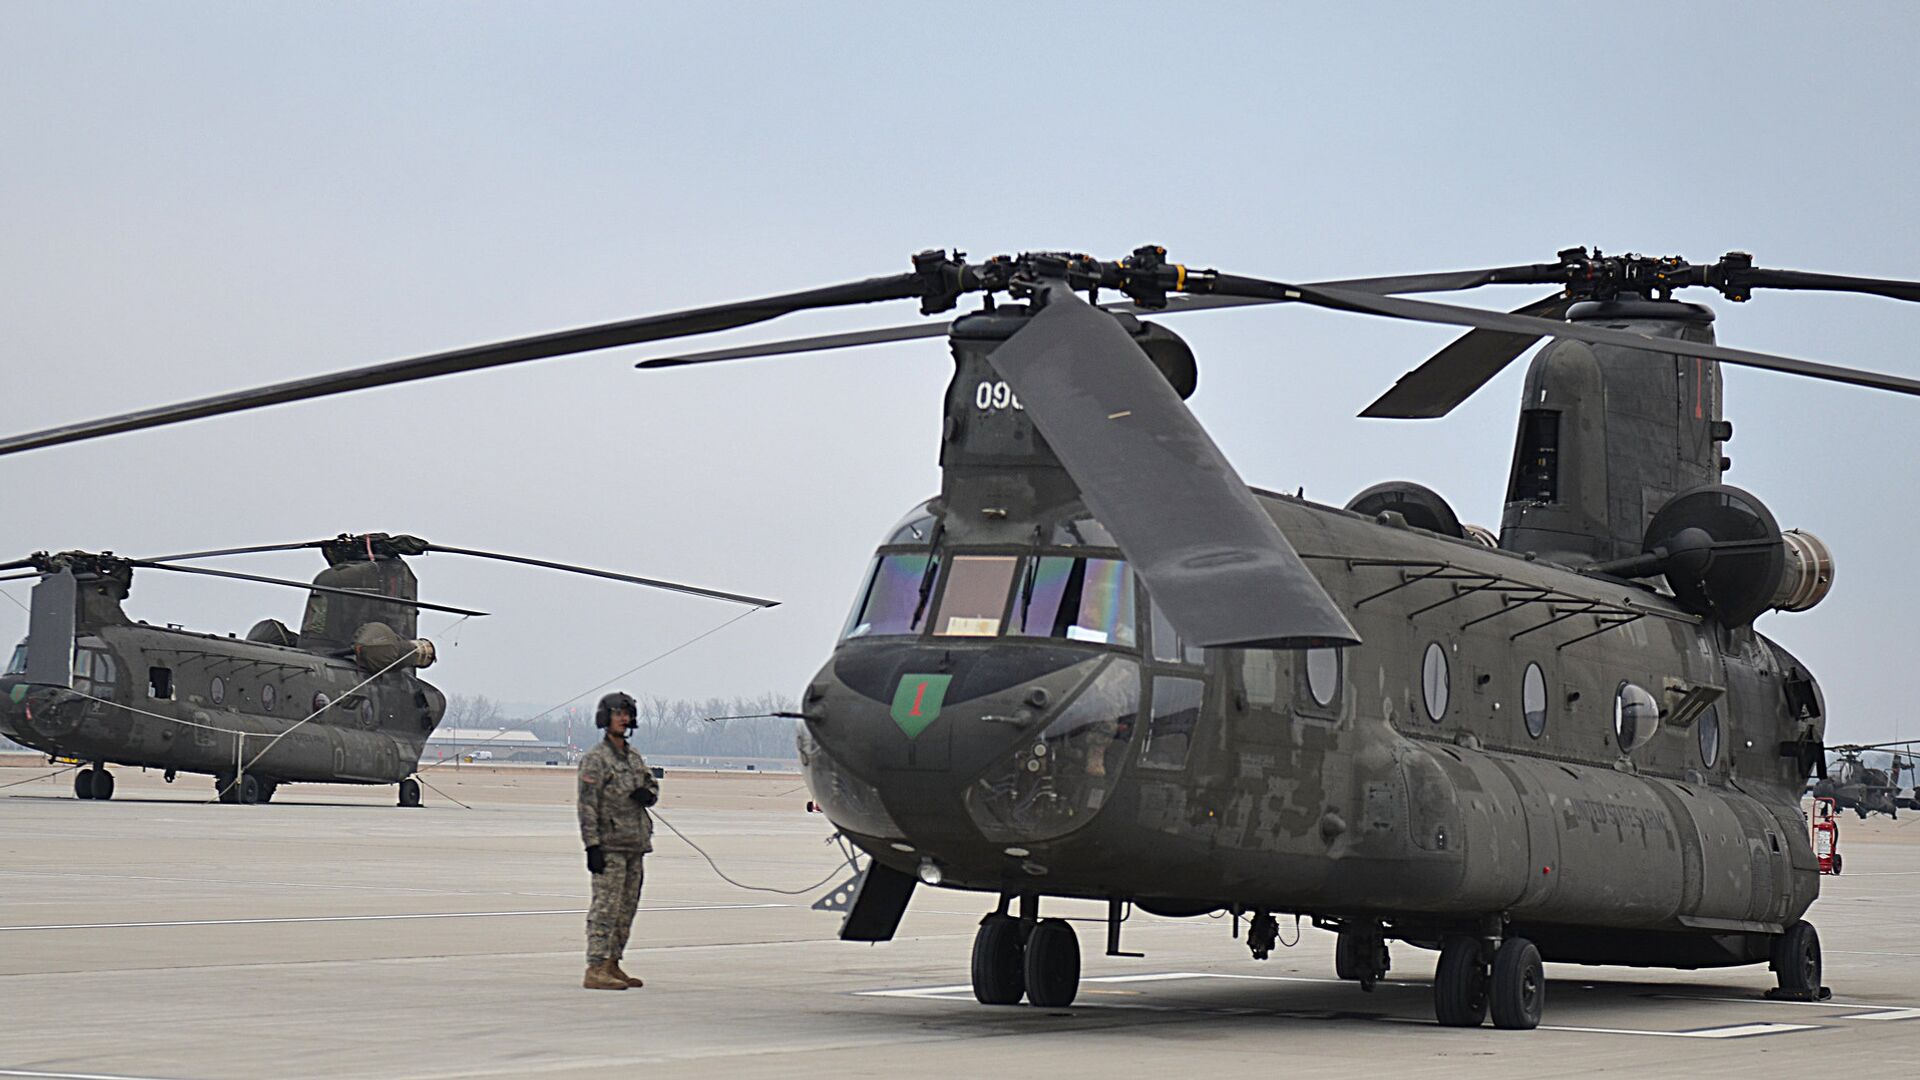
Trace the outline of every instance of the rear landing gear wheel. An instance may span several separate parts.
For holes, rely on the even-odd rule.
[[[1513,1030],[1530,1030],[1537,1027],[1543,1014],[1545,990],[1544,969],[1537,947],[1525,938],[1511,937],[1503,941],[1494,954],[1489,991],[1489,1003],[1493,1023],[1497,1028]]]
[[[1483,945],[1479,939],[1468,935],[1451,935],[1444,939],[1434,981],[1436,1021],[1443,1026],[1478,1027],[1487,1016],[1490,978],[1483,956]]]
[[[95,798],[94,789],[94,770],[90,767],[78,770],[74,777],[74,792],[77,799],[84,800],[91,800]]]
[[[402,807],[419,807],[421,803],[421,787],[418,780],[410,777],[402,780],[398,787],[398,805]]]
[[[93,775],[92,784],[92,798],[96,800],[109,800],[113,797],[115,782],[113,775],[104,768],[96,766],[92,771]]]
[[[971,981],[976,999],[983,1005],[1016,1005],[1027,991],[1019,921],[1009,915],[996,913],[986,916],[977,930],[972,952]]]
[[[1077,994],[1081,963],[1077,936],[1069,923],[1062,919],[1046,919],[1036,924],[1025,945],[1024,972],[1028,1002],[1035,1007],[1063,1007],[1071,1005]]]
[[[258,778],[252,774],[243,774],[240,778],[237,787],[237,801],[242,804],[253,805],[262,801],[261,794],[261,784]]]
[[[1809,922],[1799,921],[1792,925],[1774,941],[1770,965],[1777,975],[1778,989],[1772,996],[1792,1000],[1809,1001],[1818,1000],[1827,995],[1822,984],[1822,955],[1817,931]]]

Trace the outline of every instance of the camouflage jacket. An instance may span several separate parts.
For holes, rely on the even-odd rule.
[[[581,758],[578,777],[578,818],[584,847],[599,845],[610,852],[651,852],[652,821],[650,815],[631,797],[634,790],[648,787],[657,793],[660,785],[640,754],[630,748],[619,749],[609,740],[603,740]]]

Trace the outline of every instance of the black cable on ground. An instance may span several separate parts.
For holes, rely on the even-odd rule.
[[[858,871],[855,854],[849,851],[845,843],[836,832],[833,839],[840,843],[844,862],[817,883],[797,889],[785,889],[745,884],[727,875],[707,852],[689,838],[655,809],[648,812],[698,853],[721,879],[741,889],[791,896],[803,895],[825,886],[849,866]]]

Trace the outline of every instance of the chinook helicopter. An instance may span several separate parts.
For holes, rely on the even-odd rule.
[[[1832,799],[1840,810],[1853,809],[1863,821],[1871,813],[1882,813],[1897,819],[1899,809],[1920,809],[1920,790],[1908,795],[1902,795],[1901,775],[1920,775],[1920,770],[1899,749],[1914,745],[1919,739],[1868,745],[1852,744],[1828,747],[1829,752],[1838,755],[1838,759],[1828,765],[1824,775],[1808,788],[1810,797]],[[1890,768],[1883,769],[1868,766],[1861,757],[1864,752],[1892,749]]]
[[[1807,777],[1823,765],[1824,702],[1810,672],[1752,625],[1765,611],[1810,609],[1832,586],[1831,554],[1811,534],[1782,530],[1759,498],[1723,483],[1720,364],[1745,365],[1916,395],[1920,381],[1714,345],[1709,309],[1672,299],[1674,288],[1703,284],[1739,301],[1754,287],[1842,289],[1920,300],[1920,284],[1759,269],[1738,255],[1707,265],[1567,250],[1553,263],[1307,285],[1249,278],[1179,265],[1148,246],[1117,262],[1048,252],[985,260],[926,251],[905,274],[395,361],[0,440],[0,454],[421,378],[740,327],[801,310],[911,298],[930,316],[979,293],[981,306],[943,326],[892,328],[643,361],[650,368],[945,334],[955,362],[941,430],[942,489],[884,537],[830,660],[804,691],[800,748],[816,803],[871,858],[840,930],[846,940],[888,940],[919,883],[997,896],[974,937],[971,983],[981,1003],[1065,1006],[1077,995],[1081,949],[1069,922],[1040,913],[1047,896],[1107,901],[1107,953],[1118,956],[1128,906],[1171,917],[1230,911],[1256,959],[1270,954],[1284,913],[1338,933],[1336,972],[1369,988],[1390,969],[1389,940],[1439,951],[1434,1008],[1441,1024],[1534,1028],[1545,1005],[1544,961],[1687,968],[1769,963],[1785,996],[1823,996],[1819,935],[1804,916],[1818,893],[1817,866],[1798,803]],[[1192,350],[1147,313],[1287,302],[1472,328],[1367,410],[1373,416],[1441,416],[1538,340],[1555,338],[1530,367],[1500,534],[1463,524],[1439,495],[1409,482],[1377,485],[1341,508],[1249,488],[1182,402],[1198,384]],[[1554,284],[1555,296],[1510,314],[1402,297],[1524,281]]]
[[[434,544],[413,536],[376,533],[286,544],[185,553],[141,560],[86,552],[40,553],[0,566],[0,572],[30,567],[34,578],[28,638],[15,649],[0,681],[0,734],[54,757],[84,763],[74,776],[74,795],[83,800],[111,800],[116,784],[109,763],[162,770],[169,784],[179,772],[212,774],[221,803],[266,803],[287,783],[395,784],[400,807],[421,805],[421,785],[415,775],[426,741],[444,716],[446,697],[416,673],[435,662],[434,645],[416,637],[420,609],[475,617],[485,612],[421,602],[408,558],[438,552],[503,561],[764,607],[775,601],[545,560]],[[298,633],[273,618],[259,621],[243,640],[132,621],[123,610],[135,569],[171,571],[303,588],[310,594]],[[319,550],[329,564],[310,584],[185,564],[206,558],[311,548]]]

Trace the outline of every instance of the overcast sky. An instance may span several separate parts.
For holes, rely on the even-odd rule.
[[[1303,280],[1541,261],[1576,243],[1709,261],[1739,247],[1767,266],[1916,278],[1913,106],[1920,11],[1906,5],[1668,4],[1546,5],[790,4],[108,5],[0,2],[0,429],[11,432],[454,346],[903,270],[912,251],[1070,248],[1114,256],[1151,241],[1191,264]],[[71,546],[139,554],[380,530],[678,579],[785,600],[625,681],[634,692],[700,696],[798,690],[826,657],[873,544],[907,508],[936,490],[940,395],[952,368],[940,342],[644,374],[629,349],[341,397],[0,459],[0,556]],[[1916,399],[1746,370],[1726,376],[1734,482],[1837,551],[1837,587],[1818,610],[1760,624],[1815,669],[1830,702],[1829,742],[1920,734],[1912,709]],[[1203,366],[1194,409],[1249,481],[1336,503],[1379,479],[1412,478],[1444,491],[1466,520],[1498,526],[1523,363],[1441,422],[1360,421],[1353,414],[1451,336],[1444,330],[1307,310],[1265,309],[1178,317]],[[434,680],[449,691],[555,704],[731,618],[738,608],[437,555],[415,561],[425,598],[493,611],[444,634]],[[1722,342],[1914,376],[1920,308],[1869,298],[1773,293],[1719,309]],[[142,573],[128,608],[136,618],[239,633],[266,614],[297,622],[298,593]],[[908,321],[907,306],[811,315],[707,340],[729,343]],[[308,553],[236,560],[232,568],[306,578],[321,562]],[[1539,295],[1539,287],[1476,293],[1473,302],[1507,309]],[[0,632],[25,633],[25,613],[0,599]]]

